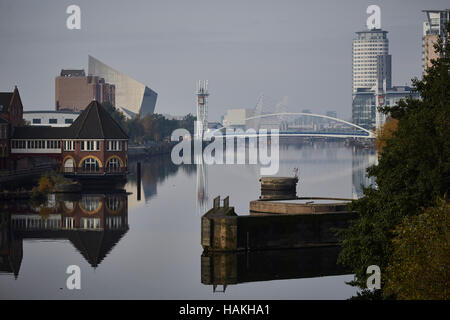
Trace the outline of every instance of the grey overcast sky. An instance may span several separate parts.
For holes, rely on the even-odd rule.
[[[254,106],[260,93],[279,100],[288,95],[288,105],[291,110],[310,109],[321,114],[327,110],[337,110],[339,118],[348,119],[351,114],[351,48],[355,32],[366,29],[366,7],[372,3],[381,6],[381,28],[387,30],[393,62],[393,85],[410,84],[410,78],[421,75],[421,45],[423,9],[445,9],[450,6],[448,0],[402,0],[376,1],[354,0],[277,0],[265,1],[227,0],[133,1],[92,0],[48,1],[0,0],[0,91],[11,91],[17,84],[26,110],[54,109],[54,79],[62,68],[87,68],[88,54],[154,89],[159,95],[155,112],[179,115],[195,112],[195,84],[197,79],[208,79],[210,88],[209,112],[210,120],[217,120],[230,108],[246,108]],[[71,3],[81,7],[81,30],[67,30],[66,25],[66,9]]]

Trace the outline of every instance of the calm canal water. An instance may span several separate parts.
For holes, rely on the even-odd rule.
[[[214,165],[201,168],[194,165],[177,166],[171,163],[170,157],[162,156],[142,162],[142,179],[140,201],[135,175],[131,174],[125,189],[130,194],[104,192],[100,189],[78,197],[52,197],[47,207],[33,208],[24,202],[2,211],[3,223],[0,232],[0,298],[123,299],[346,299],[356,294],[355,288],[345,284],[354,277],[335,264],[337,248],[291,250],[222,256],[216,257],[216,263],[223,269],[214,271],[225,276],[220,278],[206,266],[210,258],[203,256],[200,241],[200,217],[212,205],[213,197],[230,195],[230,203],[240,215],[248,214],[249,201],[259,198],[259,165]],[[297,191],[299,196],[320,196],[354,198],[361,194],[361,186],[371,182],[365,176],[365,169],[376,161],[374,150],[351,147],[339,142],[316,142],[300,145],[281,146],[279,175],[292,176],[294,168],[300,168],[300,179]],[[66,267],[77,264],[81,269],[81,290],[67,290],[66,285]],[[77,224],[90,229],[100,228],[104,231],[82,231],[73,229]],[[130,163],[134,172],[137,164]]]

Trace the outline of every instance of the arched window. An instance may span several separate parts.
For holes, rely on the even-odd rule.
[[[88,213],[94,213],[99,209],[101,204],[101,200],[100,197],[96,196],[88,195],[83,195],[82,197],[81,204],[81,208]]]
[[[109,172],[116,172],[120,171],[121,166],[120,165],[120,160],[117,158],[112,158],[108,161],[107,166],[107,168]]]
[[[64,172],[73,172],[74,170],[74,163],[72,158],[67,158],[64,163]]]
[[[121,197],[116,195],[111,195],[106,197],[106,205],[109,210],[114,212],[120,208],[121,202]]]
[[[85,172],[98,172],[99,170],[99,163],[96,159],[92,158],[86,158],[82,163],[82,170]]]

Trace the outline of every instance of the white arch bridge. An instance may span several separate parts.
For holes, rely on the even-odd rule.
[[[278,116],[278,117],[287,116],[307,116],[327,119],[336,121],[347,125],[360,131],[350,132],[328,131],[324,132],[318,131],[284,131],[280,130],[278,134],[272,133],[267,129],[267,133],[262,133],[256,132],[257,128],[256,127],[254,133],[246,132],[225,133],[226,136],[244,137],[261,136],[271,136],[275,135],[279,136],[318,137],[347,138],[355,138],[372,139],[376,138],[376,133],[350,122],[340,119],[324,115],[299,112],[283,112],[279,113],[264,114],[246,118],[245,121]],[[216,129],[211,133],[214,135],[230,126],[223,126],[223,127]]]

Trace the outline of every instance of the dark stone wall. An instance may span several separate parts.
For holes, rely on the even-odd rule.
[[[205,250],[220,251],[253,250],[275,249],[288,248],[296,248],[308,246],[337,244],[338,240],[335,234],[335,228],[347,228],[349,221],[357,215],[352,212],[339,212],[320,214],[282,214],[247,216],[225,216],[220,214],[216,215],[212,209],[209,213],[202,217],[202,244]]]

